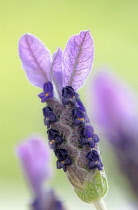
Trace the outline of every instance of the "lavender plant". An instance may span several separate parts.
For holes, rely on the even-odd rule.
[[[114,152],[118,161],[118,165],[121,171],[128,181],[137,201],[138,201],[138,183],[137,179],[138,175],[138,139],[137,141],[138,131],[137,127],[138,123],[138,117],[136,113],[136,99],[135,101],[136,96],[131,92],[127,86],[123,84],[123,81],[121,81],[114,75],[113,75],[107,71],[100,71],[94,79],[92,84],[93,94],[92,98],[94,102],[95,118],[102,129],[107,141],[111,144]]]
[[[55,194],[55,192],[44,187],[44,182],[48,180],[51,176],[50,157],[50,153],[49,149],[42,138],[34,137],[33,138],[29,138],[24,142],[17,146],[17,154],[21,163],[25,175],[32,192],[33,201],[30,205],[31,210],[65,210],[62,203]]]
[[[47,128],[47,132],[48,136],[50,149],[52,149],[57,158],[57,169],[63,169],[67,176],[75,191],[82,201],[89,203],[94,203],[97,209],[104,209],[106,208],[102,200],[108,189],[106,177],[98,145],[99,138],[91,125],[84,106],[77,92],[78,89],[82,87],[87,77],[91,70],[94,57],[94,47],[92,38],[89,31],[82,31],[79,35],[75,35],[70,38],[63,53],[60,47],[53,55],[51,60],[49,51],[38,38],[30,34],[26,34],[22,36],[19,42],[19,54],[22,61],[23,68],[25,71],[30,82],[37,87],[43,88],[43,92],[38,95],[42,103],[46,103],[46,105],[43,109],[44,123]]]

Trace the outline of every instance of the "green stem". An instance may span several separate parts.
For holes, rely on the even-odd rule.
[[[96,209],[97,210],[107,210],[106,206],[103,200],[101,199],[99,200],[94,201],[94,203],[93,203]]]

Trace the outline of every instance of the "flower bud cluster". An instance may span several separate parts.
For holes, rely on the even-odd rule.
[[[54,152],[57,158],[57,168],[59,169],[63,168],[64,172],[69,171],[73,171],[82,176],[81,179],[83,182],[84,177],[90,169],[95,169],[102,170],[103,165],[98,152],[98,148],[97,144],[99,141],[99,137],[94,133],[94,129],[90,124],[87,116],[85,108],[78,95],[71,86],[67,86],[62,89],[62,105],[57,100],[53,98],[53,86],[51,82],[44,83],[43,93],[39,94],[42,102],[45,102],[49,105],[43,108],[44,123],[47,127],[47,131],[49,142],[49,146]]]

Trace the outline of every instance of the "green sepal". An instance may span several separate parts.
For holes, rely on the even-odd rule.
[[[106,177],[101,173],[99,172],[101,171],[96,170],[95,176],[91,179],[93,180],[87,181],[84,185],[82,190],[75,188],[74,189],[78,196],[81,200],[87,203],[92,203],[96,200],[100,199],[100,198],[104,197],[108,190],[108,185]]]

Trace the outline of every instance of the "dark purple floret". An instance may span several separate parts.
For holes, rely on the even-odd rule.
[[[99,142],[99,138],[95,133],[94,135],[94,130],[92,126],[86,126],[86,127],[82,129],[81,134],[82,138],[81,136],[81,144],[84,145],[88,145],[92,148],[96,147],[95,146],[95,143],[98,143]]]
[[[60,134],[59,133],[57,130],[53,129],[48,129],[50,130],[47,130],[48,137],[50,140],[54,138],[57,138],[55,137]]]
[[[96,162],[94,161],[99,161],[100,159],[100,157],[97,151],[95,150],[93,150],[87,154],[86,158],[91,161]]]
[[[77,107],[73,109],[72,112],[72,116],[78,118],[84,118],[85,117],[85,113],[78,107]]]
[[[99,138],[96,134],[92,134],[91,137],[85,138],[86,137],[81,138],[81,144],[84,145],[88,145],[92,148],[96,147],[95,146],[95,143],[98,143],[99,142]]]
[[[45,100],[52,98],[53,96],[53,86],[51,82],[48,82],[44,84],[43,87],[43,92],[38,95],[41,99],[42,104],[43,103],[47,101]]]
[[[76,101],[75,97],[71,98],[62,98],[62,103],[63,105],[67,105],[70,104],[75,106],[76,102]]]
[[[57,163],[57,169],[59,169],[63,168],[64,172],[66,172],[66,167],[67,165],[71,165],[72,163],[72,162],[69,156],[68,155],[67,151],[64,149],[57,149],[55,152],[55,154],[57,157],[58,158]]]
[[[47,125],[48,129],[50,127],[50,123],[53,123],[57,121],[56,115],[54,114],[52,109],[51,108],[47,106],[48,107],[44,107],[43,110],[44,120],[44,124]]]
[[[98,136],[96,135],[98,134],[94,134],[93,133],[92,138],[96,144],[97,143],[100,141],[100,140]]]
[[[80,125],[84,125],[85,123],[85,113],[78,107],[76,107],[76,108],[72,110],[72,115],[74,119],[74,125],[76,126]]]
[[[81,141],[81,145],[85,145],[83,146],[88,145],[92,148],[96,147],[95,146],[95,143],[93,139],[91,138],[82,138]]]
[[[81,133],[82,137],[88,138],[92,138],[93,133],[94,135],[94,130],[92,126],[87,126],[81,130]]]
[[[57,169],[61,169],[61,167],[64,171],[65,173],[67,169],[66,166],[73,164],[72,163],[72,162],[69,157],[68,155],[65,160],[61,161],[57,160]]]
[[[57,149],[55,153],[55,154],[57,157],[59,161],[63,161],[67,158],[68,154],[68,152],[64,149]]]
[[[63,140],[61,136],[59,135],[58,131],[57,131],[53,129],[50,129],[46,132],[48,133],[49,145],[50,149],[54,149],[52,150],[56,151],[56,148],[58,144],[60,144],[58,145],[62,144]]]
[[[102,165],[101,161],[96,161],[95,163],[91,161],[89,161],[88,164],[89,169],[99,168],[98,169],[98,170],[102,170],[103,164]]]
[[[76,96],[75,98],[76,94],[74,90],[71,86],[66,86],[66,87],[62,89],[62,94],[63,98],[62,99],[62,103],[63,105],[67,105],[70,104],[75,106],[76,104]]]
[[[76,93],[75,93],[74,89],[70,86],[66,86],[66,87],[62,89],[62,97],[72,99],[70,98],[74,98]]]
[[[103,165],[100,159],[100,157],[97,151],[96,150],[92,150],[92,151],[88,153],[86,157],[88,161],[88,165],[89,169],[93,169],[97,167],[99,169],[97,170],[102,170]]]

